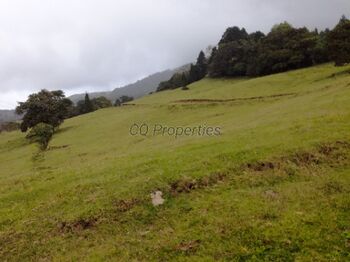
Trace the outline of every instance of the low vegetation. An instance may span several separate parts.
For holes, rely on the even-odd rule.
[[[225,261],[349,261],[350,179],[350,66],[335,67],[331,63],[259,78],[215,79],[206,78],[188,86],[189,90],[167,90],[134,101],[131,106],[107,108],[65,120],[50,141],[50,148],[38,155],[36,146],[27,142],[24,134],[18,131],[1,133],[0,138],[0,255],[1,261],[73,261],[209,261],[213,259]],[[136,123],[159,124],[170,126],[220,126],[223,134],[217,137],[193,136],[170,137],[166,136],[131,136],[129,127]],[[165,201],[159,206],[153,206],[151,195],[158,193]]]

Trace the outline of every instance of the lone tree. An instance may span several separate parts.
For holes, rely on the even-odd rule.
[[[345,64],[350,63],[350,20],[348,20],[344,15],[340,20],[337,26],[329,33],[328,38],[328,46],[331,60],[333,60],[334,61],[336,66],[341,66]]]
[[[57,128],[64,120],[68,116],[71,111],[73,105],[72,101],[65,97],[64,92],[60,90],[55,91],[41,90],[39,93],[31,94],[28,98],[26,102],[20,102],[16,109],[16,114],[23,114],[23,120],[20,127],[22,132],[26,132],[28,129],[33,127],[40,123],[51,125],[53,129]]]
[[[88,93],[85,94],[84,105],[84,113],[94,112],[92,111],[94,111],[94,107],[92,102],[89,97]]]

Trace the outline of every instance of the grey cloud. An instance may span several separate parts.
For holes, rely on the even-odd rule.
[[[0,108],[10,108],[15,106],[16,101],[25,99],[28,94],[43,88],[64,90],[69,94],[76,92],[105,90],[112,89],[158,71],[175,67],[194,60],[200,50],[211,44],[216,44],[226,27],[234,25],[243,26],[249,31],[262,30],[266,32],[276,23],[286,20],[297,26],[306,26],[313,28],[333,27],[342,14],[350,15],[350,2],[346,0],[296,0],[292,1],[274,0],[217,0],[122,0],[118,1],[108,0],[54,0],[50,1],[34,0],[1,0],[0,5],[0,100]]]

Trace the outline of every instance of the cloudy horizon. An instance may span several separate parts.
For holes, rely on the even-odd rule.
[[[53,0],[49,1],[31,0],[1,0],[0,5],[0,91],[0,109],[13,109],[19,101],[23,101],[31,93],[44,89],[61,89],[68,95],[84,92],[107,91],[136,81],[153,73],[177,67],[195,60],[200,50],[204,49],[209,45],[216,45],[226,28],[235,25],[246,28],[250,32],[260,30],[267,33],[274,24],[286,21],[297,27],[305,26],[311,29],[317,28],[321,29],[332,28],[343,14],[350,16],[350,0],[297,0],[293,1],[269,0],[265,1],[253,0],[220,0],[216,1],[204,0],[127,0],[114,1],[110,0]]]

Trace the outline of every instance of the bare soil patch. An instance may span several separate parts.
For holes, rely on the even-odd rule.
[[[222,103],[229,102],[242,101],[257,100],[261,100],[271,98],[277,98],[281,97],[290,96],[296,95],[296,93],[288,93],[284,94],[278,94],[266,96],[259,96],[243,98],[222,99],[187,99],[177,100],[172,103]]]

